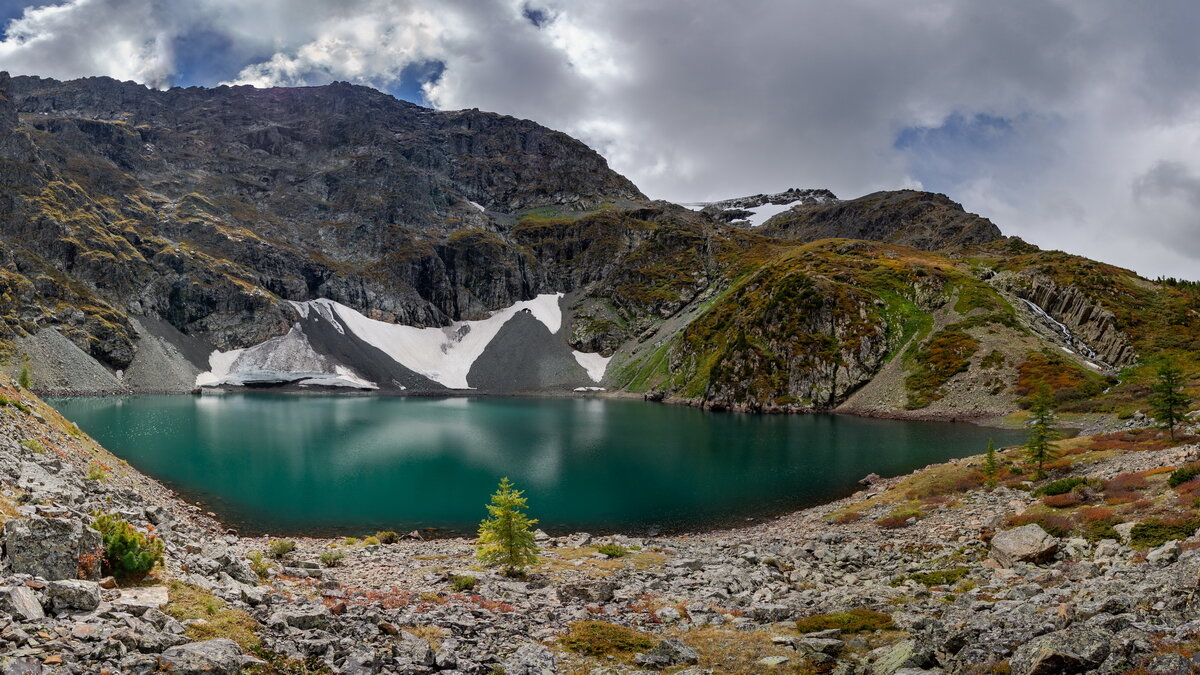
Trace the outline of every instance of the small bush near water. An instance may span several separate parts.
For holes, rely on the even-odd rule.
[[[322,565],[326,567],[336,567],[345,558],[345,554],[340,551],[327,551],[320,554],[319,559]]]
[[[296,545],[294,541],[283,539],[271,541],[269,547],[269,551],[272,556],[277,559],[281,559],[296,549]]]
[[[139,580],[152,570],[162,559],[164,548],[163,542],[154,536],[140,532],[116,514],[101,514],[96,517],[91,527],[100,533],[104,544],[104,570],[109,574],[120,579],[131,580]]]
[[[597,552],[610,558],[619,558],[623,557],[629,553],[629,549],[618,544],[612,543],[602,545],[597,548]]]
[[[382,544],[396,544],[399,540],[399,536],[397,532],[393,531],[381,531],[376,533],[375,538]]]

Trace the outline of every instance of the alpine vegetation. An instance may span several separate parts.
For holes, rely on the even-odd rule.
[[[476,558],[485,565],[502,568],[508,576],[522,576],[527,568],[537,562],[539,549],[535,542],[535,534],[530,528],[539,521],[526,517],[527,501],[522,492],[516,489],[506,476],[500,481],[497,491],[491,496],[491,503],[486,506],[490,516],[480,523]]]

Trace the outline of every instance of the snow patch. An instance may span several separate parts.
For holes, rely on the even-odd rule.
[[[600,382],[603,378],[607,367],[612,357],[605,357],[597,353],[586,353],[578,351],[573,351],[572,353],[575,359],[587,372],[590,378],[595,382]]]
[[[357,388],[378,388],[374,384],[362,379],[345,367],[335,364],[313,349],[299,324],[295,324],[284,336],[273,338],[252,347],[225,352],[215,351],[209,357],[210,370],[197,376],[196,387],[211,387],[223,385],[240,386],[257,383],[288,383],[293,382]],[[301,313],[306,317],[307,308]]]
[[[607,390],[603,387],[587,386],[589,387],[577,387],[573,389],[574,392],[578,392],[582,393],[589,392],[603,392]]]
[[[468,203],[472,206],[477,209],[481,212],[485,212],[486,211],[485,207],[480,204],[473,201],[468,200]]]
[[[309,303],[325,308],[354,335],[380,350],[405,367],[453,389],[468,389],[467,376],[473,364],[491,342],[505,323],[519,312],[528,311],[553,334],[557,334],[562,327],[562,315],[559,303],[563,293],[540,295],[531,300],[519,302],[507,308],[494,312],[485,320],[458,322],[444,328],[435,327],[423,328],[393,324],[368,318],[356,310],[327,299],[316,300]]]
[[[773,204],[769,203],[761,206],[745,209],[753,214],[747,219],[752,227],[758,227],[764,224],[769,218],[789,210],[795,205],[801,202],[799,200],[783,204]]]

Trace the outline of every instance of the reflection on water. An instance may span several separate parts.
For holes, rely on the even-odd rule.
[[[831,415],[763,416],[717,413],[640,402],[591,399],[412,398],[249,394],[216,396],[141,396],[52,400],[53,404],[116,454],[251,533],[363,533],[383,528],[404,529],[427,526],[470,531],[484,514],[483,505],[501,476],[508,476],[527,491],[534,517],[549,531],[673,529],[723,523],[812,504],[849,493],[857,479],[870,472],[893,475],[948,458],[981,452],[990,436],[1000,444],[1017,441],[1015,432],[984,429],[969,425],[874,420]]]

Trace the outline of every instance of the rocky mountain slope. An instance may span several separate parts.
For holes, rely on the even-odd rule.
[[[936,418],[988,417],[1012,413],[1043,382],[1054,387],[1064,407],[1130,413],[1143,401],[1149,360],[1168,353],[1193,368],[1200,335],[1200,295],[1194,285],[1150,282],[1126,270],[1026,245],[942,195],[903,190],[843,200],[826,190],[793,190],[689,207],[650,201],[583,144],[530,122],[477,111],[439,112],[413,106],[369,89],[342,84],[300,89],[194,88],[157,91],[104,78],[69,81],[0,77],[0,331],[7,373],[27,368],[38,391],[191,391],[196,385],[350,389],[413,393],[541,393],[604,388],[715,408],[773,411],[826,410]]]
[[[1194,436],[1171,441],[1161,432],[1134,427],[1061,442],[1047,481],[1032,481],[1018,450],[1001,451],[995,488],[987,487],[980,457],[957,460],[893,479],[868,478],[866,489],[844,500],[745,528],[673,537],[540,536],[541,558],[525,579],[510,579],[475,564],[469,540],[297,540],[295,549],[268,556],[276,539],[240,537],[105,451],[36,397],[0,377],[0,673],[175,673],[182,675],[253,673],[467,673],[769,672],[892,675],[898,673],[1189,673],[1196,669],[1200,635],[1195,619],[1200,562],[1196,497],[1200,450]],[[165,563],[138,583],[117,584],[94,565],[100,540],[90,526],[97,512],[113,512],[164,543]]]

